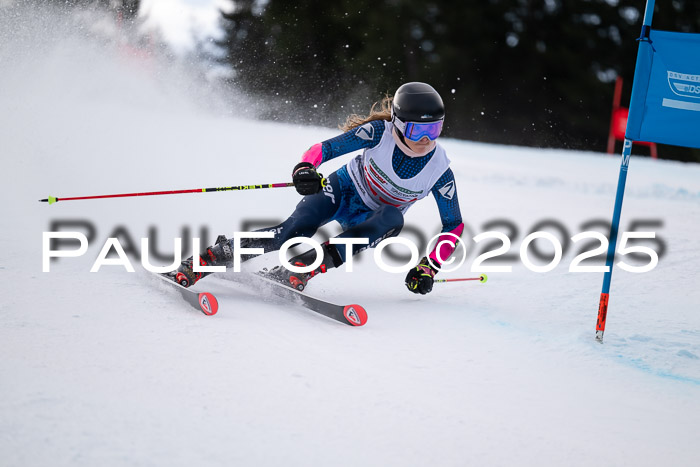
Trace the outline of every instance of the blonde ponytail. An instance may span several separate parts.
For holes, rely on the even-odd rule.
[[[363,116],[356,114],[349,115],[344,124],[338,127],[344,132],[346,132],[369,122],[377,120],[382,120],[391,121],[391,111],[392,97],[386,95],[381,101],[373,103],[368,116]]]

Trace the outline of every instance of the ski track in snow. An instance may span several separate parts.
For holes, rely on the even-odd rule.
[[[2,465],[254,465],[695,465],[700,455],[696,437],[700,426],[700,242],[700,166],[632,157],[621,224],[623,232],[632,220],[661,220],[656,230],[667,250],[654,271],[640,275],[614,270],[605,345],[593,341],[602,273],[568,273],[568,266],[581,246],[572,244],[554,272],[533,273],[514,260],[512,273],[489,273],[489,283],[438,284],[427,297],[407,293],[401,275],[379,271],[369,251],[358,257],[353,274],[335,270],[310,281],[308,292],[341,303],[361,303],[370,316],[363,328],[350,328],[244,287],[230,271],[200,282],[195,288],[215,293],[221,306],[216,317],[204,317],[142,271],[127,273],[121,266],[105,266],[97,273],[88,272],[104,243],[121,226],[136,243],[155,225],[159,251],[172,252],[172,239],[208,226],[210,242],[219,233],[231,235],[246,220],[282,220],[300,199],[289,189],[67,202],[48,206],[37,198],[286,181],[298,156],[311,144],[337,134],[336,130],[218,116],[191,102],[192,86],[183,89],[169,81],[168,65],[140,66],[103,48],[60,37],[48,48],[34,48],[20,33],[0,47],[5,64],[0,79],[0,136],[6,197],[0,217],[0,376],[0,457]],[[469,254],[461,269],[440,277],[469,276],[477,245],[469,239],[495,218],[509,220],[520,229],[509,253],[517,253],[527,230],[543,219],[556,219],[574,236],[586,221],[611,218],[620,158],[594,153],[510,147],[444,139],[457,180],[463,216],[471,231],[465,238]],[[50,273],[42,272],[42,234],[54,221],[87,220],[95,226],[95,238],[85,256],[52,261]],[[405,223],[436,234],[440,224],[433,200],[424,200],[409,211]],[[254,268],[274,265],[274,254],[245,263]],[[328,174],[350,158],[346,156],[322,169]]]

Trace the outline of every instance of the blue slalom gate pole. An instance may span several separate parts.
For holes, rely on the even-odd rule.
[[[606,261],[607,268],[605,273],[600,297],[596,329],[596,340],[602,344],[606,323],[610,291],[611,280],[623,200],[633,141],[626,138],[624,143],[613,215]],[[628,122],[628,127],[631,120],[637,118],[641,113],[639,98],[641,89],[637,88],[640,84],[637,74],[640,70],[640,65],[645,46],[644,41],[648,36],[651,26],[655,0],[647,0],[637,60],[637,67],[634,80]]]
[[[623,147],[622,158],[619,175],[616,195],[606,260],[606,265],[607,269],[604,275],[602,290],[600,298],[597,322],[596,327],[596,340],[602,344],[607,314],[612,272],[615,255],[618,234],[623,200],[632,146],[632,141],[625,139]]]

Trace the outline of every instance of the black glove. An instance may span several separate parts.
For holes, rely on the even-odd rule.
[[[426,294],[432,290],[435,274],[439,271],[430,264],[426,256],[424,257],[417,266],[411,269],[406,276],[405,283],[409,291],[415,293]]]
[[[313,164],[306,162],[301,162],[294,167],[292,177],[294,186],[299,194],[304,195],[308,195],[315,194],[321,191],[323,184],[323,176],[317,172]]]

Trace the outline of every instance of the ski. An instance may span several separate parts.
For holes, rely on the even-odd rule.
[[[270,286],[265,288],[278,297],[293,300],[310,310],[344,324],[354,326],[363,326],[367,321],[368,317],[365,308],[357,304],[341,305],[333,303],[314,297],[278,282],[263,276],[259,274],[255,274],[255,278],[263,284]]]
[[[165,283],[169,284],[173,288],[179,292],[183,299],[193,307],[208,316],[216,314],[218,310],[218,302],[216,298],[213,294],[206,292],[197,292],[184,287],[172,280],[169,276],[153,273],[153,275],[161,279]]]
[[[258,274],[254,274],[256,285],[261,284],[265,290],[280,298],[291,300],[314,312],[344,324],[352,326],[363,326],[368,320],[366,310],[360,304],[340,305],[317,298]],[[172,280],[169,276],[160,274],[152,274],[179,292],[183,299],[193,307],[209,316],[216,314],[218,310],[218,301],[213,294],[206,292],[197,292],[182,286]]]

